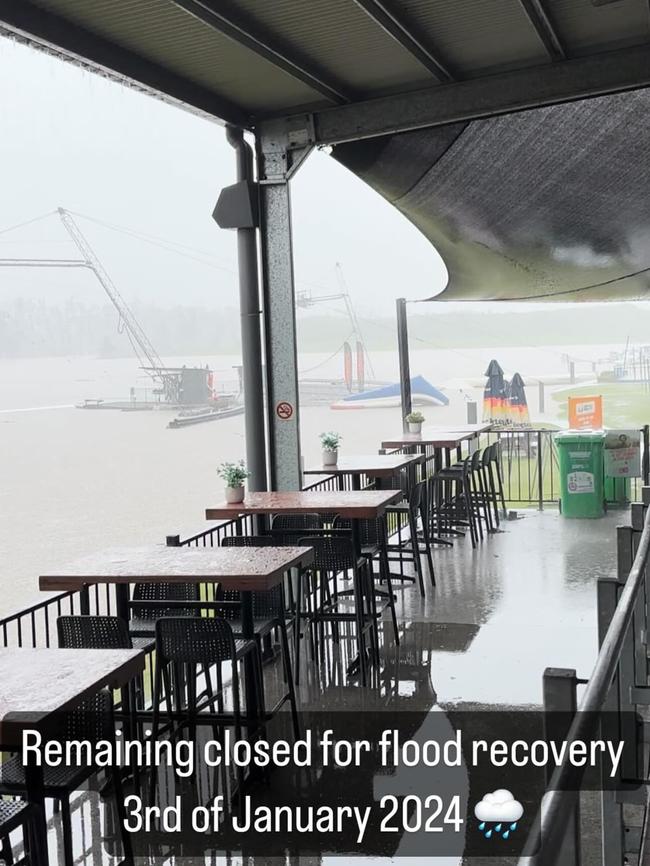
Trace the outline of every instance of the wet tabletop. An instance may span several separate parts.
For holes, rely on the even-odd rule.
[[[492,424],[477,424],[454,427],[447,427],[441,426],[424,428],[420,434],[407,433],[403,432],[399,433],[391,439],[382,440],[382,448],[398,448],[411,445],[421,445],[444,448],[455,448],[463,442],[470,440],[491,429]]]
[[[340,456],[336,465],[328,465],[314,466],[304,470],[304,474],[317,475],[330,475],[363,474],[374,477],[391,476],[418,460],[417,455],[398,454],[388,455],[374,454],[376,455],[352,455]]]
[[[403,494],[399,491],[313,491],[302,491],[260,492],[248,493],[243,503],[232,504],[224,503],[206,509],[206,519],[211,520],[223,518],[234,518],[248,514],[311,513],[329,514],[333,513],[353,519],[371,519],[381,516],[389,505],[401,499]]]
[[[79,559],[69,565],[39,577],[40,590],[64,590],[77,589],[81,586],[99,583],[165,582],[169,583],[218,582],[226,589],[255,590],[267,590],[280,583],[286,571],[297,565],[309,565],[313,560],[313,551],[306,547],[171,547],[158,545],[147,547],[105,550]]]
[[[7,747],[19,742],[22,729],[37,724],[53,712],[70,709],[105,686],[116,688],[123,685],[144,670],[145,654],[139,650],[93,650],[46,648],[2,648],[0,652],[0,745]]]

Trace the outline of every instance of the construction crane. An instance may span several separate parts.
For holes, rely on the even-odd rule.
[[[60,206],[57,211],[66,230],[82,255],[82,260],[86,267],[92,270],[118,313],[120,326],[125,329],[142,368],[155,378],[164,383],[166,376],[164,364],[128,305],[120,293],[69,212]]]
[[[375,374],[370,358],[367,351],[359,322],[350,297],[347,285],[344,278],[341,264],[337,262],[335,266],[336,270],[337,280],[340,291],[334,294],[314,296],[308,291],[299,291],[296,295],[296,303],[298,307],[305,308],[311,307],[318,303],[323,303],[328,301],[343,300],[349,318],[353,329],[353,335],[363,347],[363,351],[367,359],[369,369],[374,379]]]
[[[118,329],[126,333],[142,369],[152,378],[162,384],[165,399],[173,402],[179,399],[179,382],[177,372],[167,369],[132,311],[120,293],[68,210],[58,207],[57,212],[65,229],[81,254],[82,259],[22,259],[12,258],[0,259],[0,266],[9,267],[26,267],[63,268],[76,267],[87,268],[93,272],[118,313]]]

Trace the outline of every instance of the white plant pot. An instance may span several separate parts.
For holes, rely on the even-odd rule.
[[[338,459],[338,449],[334,450],[325,450],[325,448],[322,452],[322,458],[323,466],[336,466]]]
[[[420,434],[422,430],[422,422],[408,422],[408,426],[410,434]]]
[[[227,504],[235,504],[243,502],[245,495],[245,487],[243,485],[236,487],[225,487],[225,496]]]

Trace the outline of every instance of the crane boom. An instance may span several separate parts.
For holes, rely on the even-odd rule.
[[[128,305],[120,293],[69,212],[59,206],[57,210],[64,227],[79,250],[87,267],[93,271],[116,310],[126,330],[141,365],[151,376],[164,382],[166,378],[164,364]]]

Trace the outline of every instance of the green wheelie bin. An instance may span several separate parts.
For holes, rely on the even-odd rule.
[[[597,518],[603,516],[605,507],[604,474],[603,452],[604,448],[604,433],[588,431],[563,431],[557,435],[555,440],[558,449],[560,473],[561,497],[561,513],[568,518]]]

